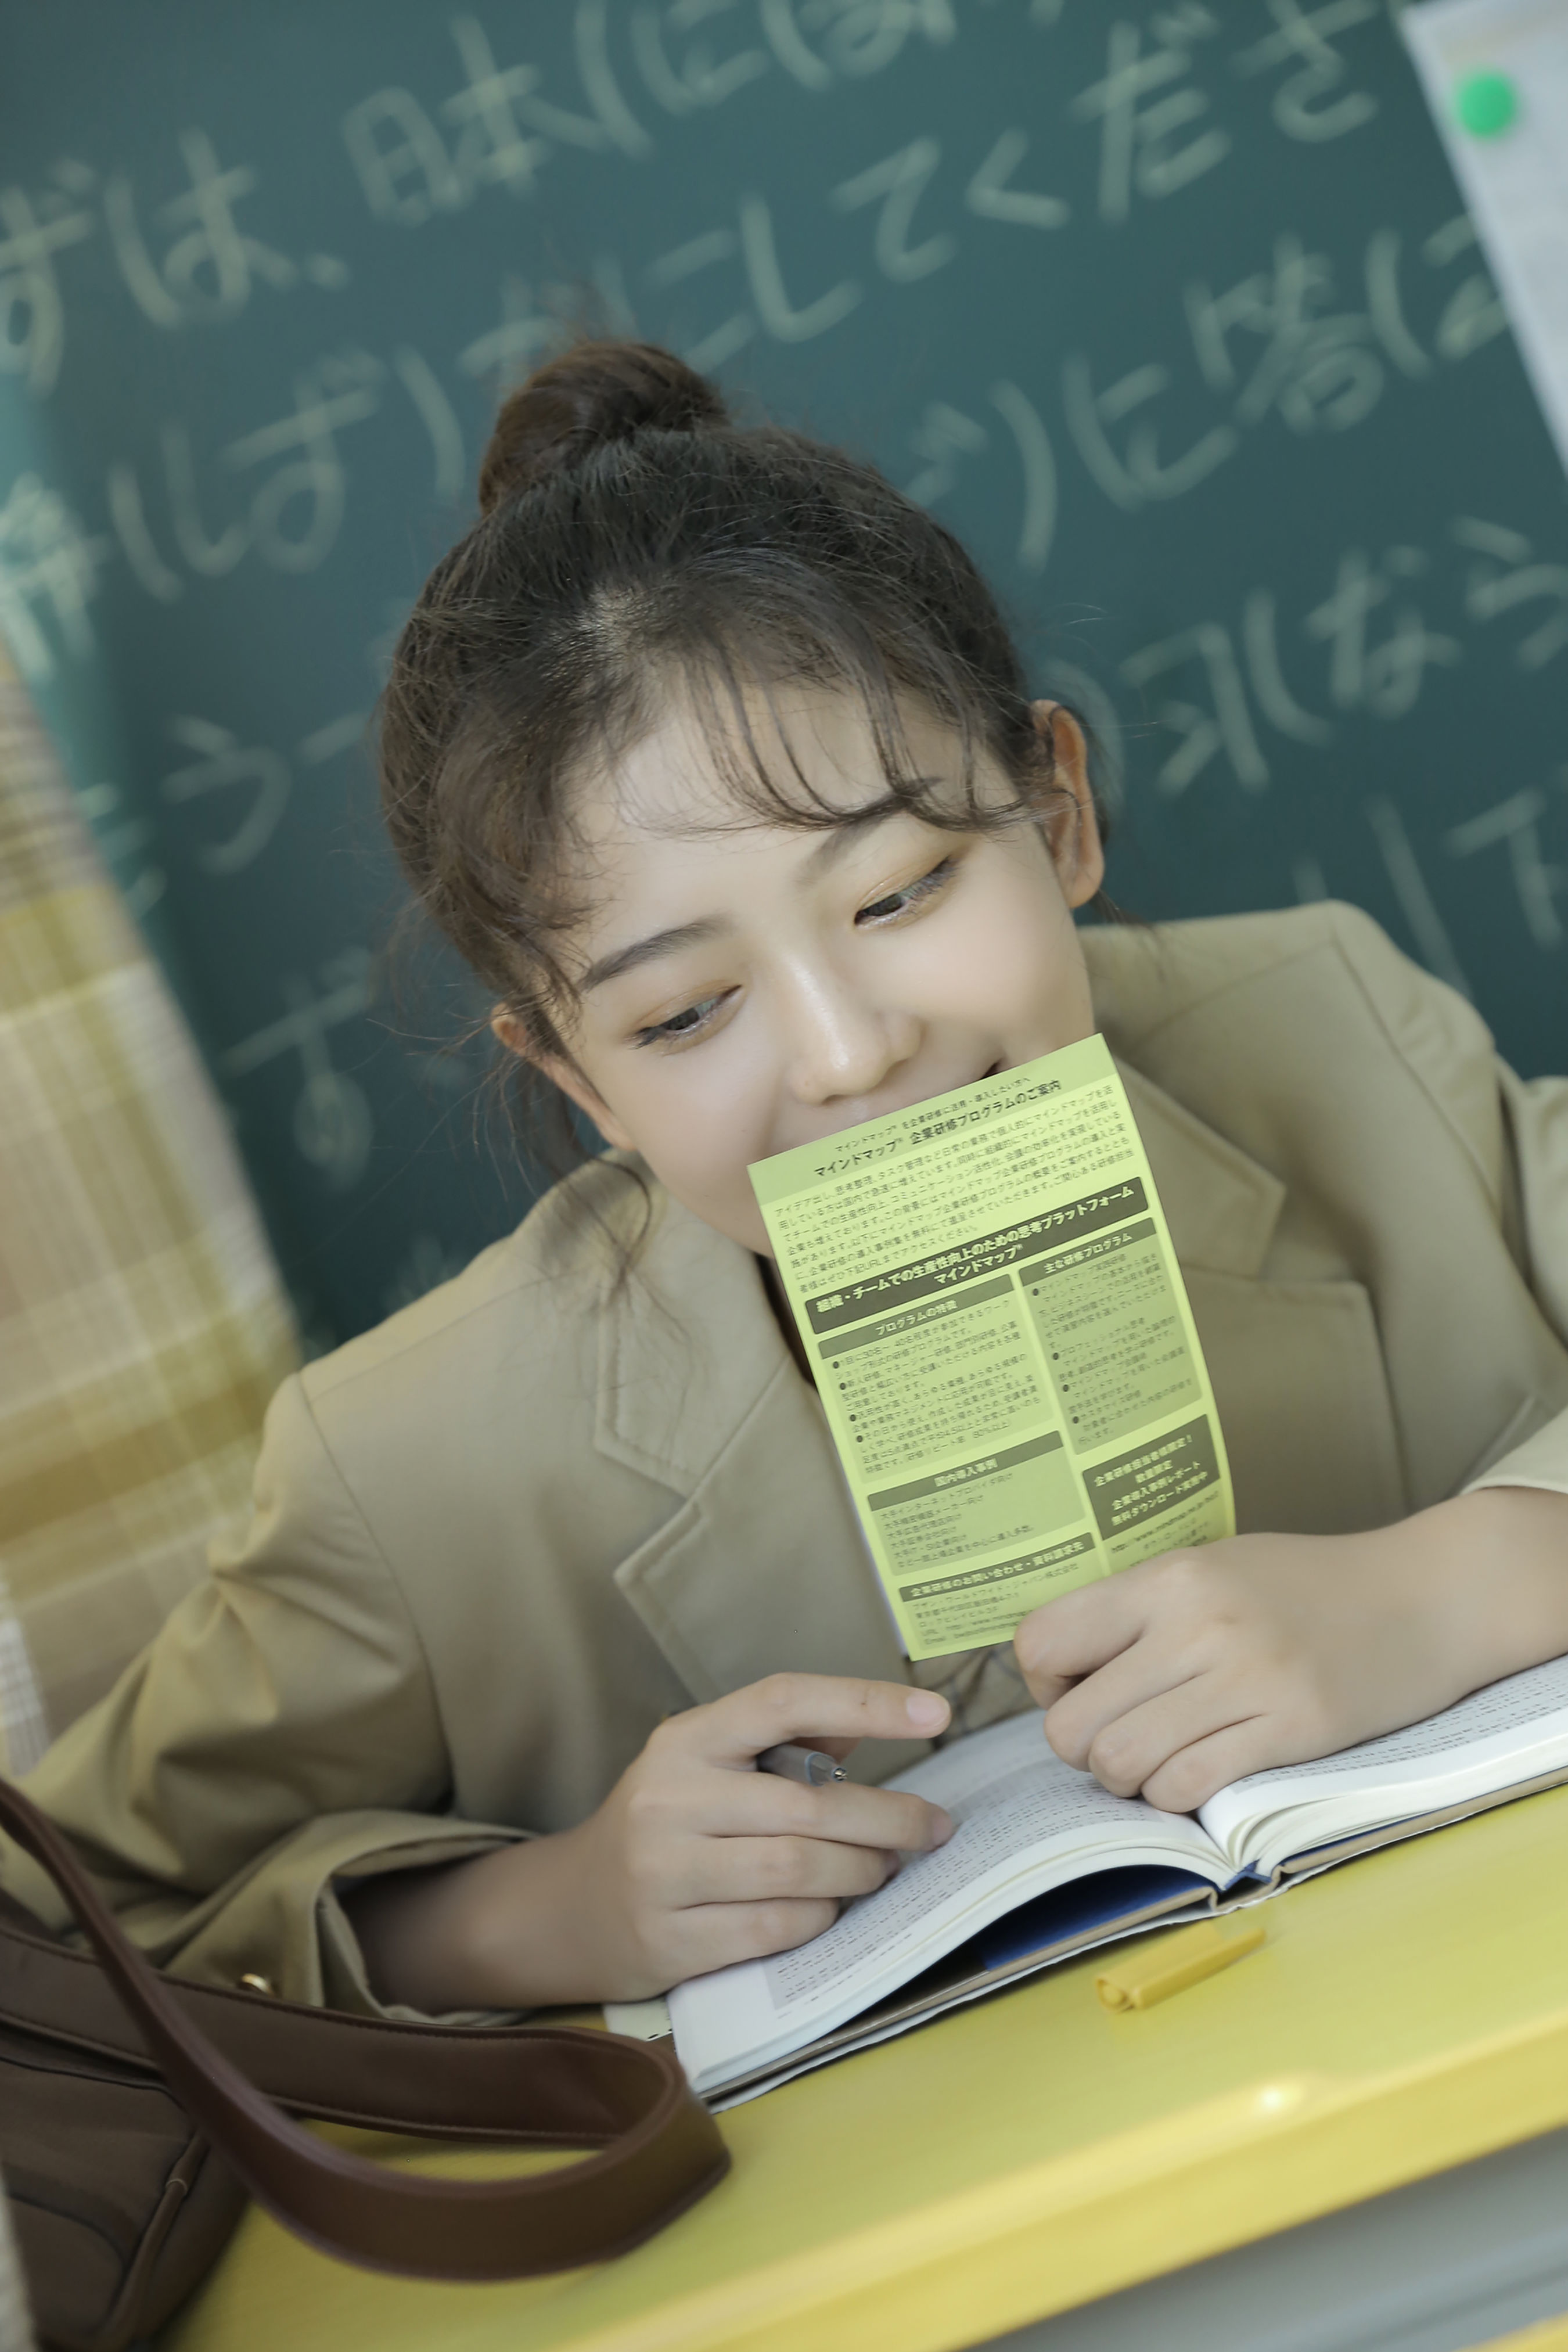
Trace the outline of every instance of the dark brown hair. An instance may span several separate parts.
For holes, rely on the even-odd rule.
[[[503,405],[479,473],[479,520],[432,572],[403,631],[382,705],[380,745],[384,816],[418,904],[543,1051],[562,1052],[561,1013],[572,1001],[574,787],[656,726],[677,698],[699,713],[742,822],[830,828],[845,820],[804,778],[771,773],[751,732],[746,689],[801,682],[856,690],[868,710],[883,779],[872,808],[908,809],[938,826],[973,830],[1037,815],[1058,786],[1051,742],[1037,730],[1019,661],[993,595],[956,539],[867,463],[773,425],[738,427],[715,388],[669,352],[642,343],[586,341],[539,369]],[[952,729],[962,747],[962,794],[912,773],[900,726],[900,698],[913,696]],[[1008,804],[979,798],[977,766],[985,754],[1013,788]],[[535,1119],[554,1089],[519,1067]]]

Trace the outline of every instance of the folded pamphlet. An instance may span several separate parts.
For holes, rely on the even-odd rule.
[[[1051,1055],[752,1165],[751,1178],[871,1553],[910,1657],[920,1659],[1008,1640],[1024,1616],[1057,1594],[1171,1549],[1234,1533],[1231,1481],[1212,1391],[1174,1252],[1126,1091],[1103,1038],[1097,1035]]]

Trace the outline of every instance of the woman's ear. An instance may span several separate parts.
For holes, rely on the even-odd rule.
[[[1050,787],[1040,813],[1044,835],[1068,906],[1075,908],[1093,899],[1104,881],[1105,857],[1089,772],[1088,749],[1082,729],[1068,709],[1047,699],[1038,699],[1032,706],[1035,728],[1050,756]]]
[[[587,1079],[567,1056],[542,1050],[532,1042],[521,1019],[504,1006],[496,1006],[490,1017],[491,1031],[505,1050],[538,1068],[595,1126],[607,1143],[617,1150],[636,1150],[636,1144]]]

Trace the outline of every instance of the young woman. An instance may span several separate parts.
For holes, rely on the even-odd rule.
[[[284,1385],[268,1418],[252,1532],[33,1778],[145,1944],[192,1976],[264,1979],[292,1998],[455,2012],[647,1994],[689,1974],[799,1942],[948,1825],[931,1806],[877,1786],[935,1736],[1040,1701],[1057,1750],[1113,1788],[1186,1809],[1239,1773],[1338,1748],[1568,1647],[1568,1085],[1516,1080],[1469,1007],[1405,961],[1364,916],[1334,906],[1142,930],[1074,923],[1099,893],[1102,851],[1080,730],[1061,708],[1029,701],[995,604],[956,542],[867,467],[781,430],[736,430],[711,388],[659,351],[600,344],[549,365],[506,404],[480,481],[481,520],[432,575],[402,638],[383,717],[385,814],[415,894],[492,992],[501,1045],[608,1143],[460,1277]],[[1172,1554],[1037,1611],[1007,1651],[910,1666],[900,1657],[770,1266],[747,1163],[1058,1047],[1100,1027],[1121,1058],[1183,1262],[1229,1444],[1242,1533],[1201,1553]],[[806,1790],[752,1769],[759,1750],[791,1737],[856,1752],[848,1786]],[[53,1909],[15,1853],[6,1882]]]

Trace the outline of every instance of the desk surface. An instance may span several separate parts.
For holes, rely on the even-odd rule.
[[[254,2210],[201,2295],[165,2333],[160,2352],[317,2352],[370,2342],[387,2352],[949,2352],[1568,2123],[1568,1787],[1377,1853],[1294,1888],[1267,1906],[1268,1943],[1232,1969],[1149,2011],[1110,2013],[1095,1999],[1093,1955],[776,2092],[722,2118],[735,2158],[732,2176],[666,2234],[613,2265],[541,2281],[459,2288],[365,2276],[326,2263]],[[407,2153],[405,2144],[344,2136],[432,2170],[496,2169],[495,2155]]]

